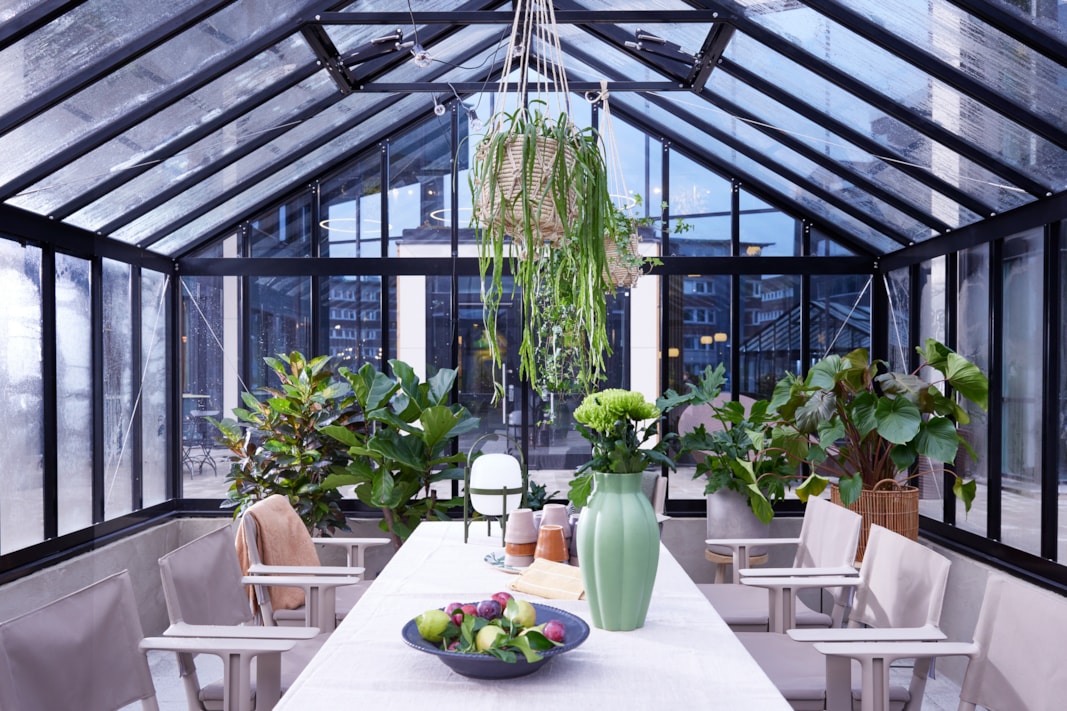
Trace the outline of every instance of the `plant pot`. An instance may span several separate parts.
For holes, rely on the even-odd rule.
[[[641,489],[642,473],[625,474],[593,472],[594,482],[592,494],[579,519],[578,534],[578,548],[581,572],[594,626],[603,630],[626,631],[643,626],[649,605],[658,565],[659,553],[658,525],[651,504]]]
[[[636,285],[643,272],[641,259],[636,256],[638,252],[639,236],[635,230],[630,236],[627,248],[621,248],[615,239],[609,234],[604,236],[604,243],[606,263],[605,269],[608,280],[616,287],[623,288],[629,288]]]
[[[539,235],[547,243],[558,246],[564,235],[564,223],[555,203],[551,182],[559,144],[557,140],[547,137],[536,137],[533,156],[524,155],[526,145],[523,135],[506,136],[502,147],[498,147],[493,143],[483,143],[477,148],[476,160],[481,163],[496,162],[494,174],[496,179],[494,184],[477,186],[476,192],[478,197],[480,214],[488,216],[490,220],[499,223],[512,237],[513,242],[523,254],[527,251],[522,242],[527,220],[525,202],[534,221],[530,226],[532,234]],[[566,209],[570,215],[577,214],[577,194],[568,194]],[[572,150],[566,148],[567,171],[573,170],[575,161]],[[500,150],[500,155],[492,155],[493,150]]]
[[[846,507],[862,516],[861,535],[856,557],[856,563],[862,562],[871,524],[877,524],[913,540],[918,540],[919,520],[919,489],[912,486],[902,486],[891,480],[886,480],[875,486],[897,487],[893,488],[863,489],[857,501]],[[835,483],[831,488],[831,501],[842,506],[839,488]]]
[[[746,497],[730,489],[723,488],[706,496],[707,526],[706,530],[707,538],[742,538],[749,539],[770,537],[770,525],[760,521],[750,507]],[[707,550],[726,557],[732,557],[732,549],[724,546],[708,545]],[[765,556],[768,551],[767,547],[754,547],[749,549],[749,557]]]

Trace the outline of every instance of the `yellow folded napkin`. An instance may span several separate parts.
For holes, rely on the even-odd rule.
[[[536,558],[533,563],[523,571],[511,585],[511,589],[551,599],[582,599],[584,591],[580,568],[566,564]]]

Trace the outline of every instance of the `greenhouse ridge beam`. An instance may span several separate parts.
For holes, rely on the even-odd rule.
[[[491,24],[510,25],[514,22],[515,12],[511,10],[496,11],[473,11],[359,12],[330,12],[318,13],[303,22],[307,24],[336,25],[381,25],[402,27],[414,25],[457,25]],[[556,24],[569,25],[599,24],[684,23],[711,23],[721,19],[715,10],[604,10],[558,9],[555,13]],[[562,3],[556,2],[557,7],[565,7]]]

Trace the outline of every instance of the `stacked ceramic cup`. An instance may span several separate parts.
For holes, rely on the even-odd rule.
[[[515,568],[523,568],[528,566],[533,562],[538,536],[538,529],[535,525],[533,513],[529,508],[521,508],[515,510],[508,516],[504,539],[505,543],[504,556],[505,565]]]

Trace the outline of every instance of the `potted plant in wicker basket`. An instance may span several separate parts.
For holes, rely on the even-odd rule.
[[[933,338],[926,341],[925,348],[916,348],[923,362],[912,374],[888,371],[884,362],[870,359],[867,349],[857,349],[843,356],[831,355],[814,364],[805,377],[788,374],[776,384],[771,404],[780,417],[775,445],[811,465],[812,473],[797,489],[805,496],[818,494],[829,482],[826,475],[839,477],[831,498],[865,515],[859,561],[872,517],[881,516],[875,523],[903,526],[902,532],[915,538],[918,532],[918,490],[909,482],[924,473],[953,472],[951,468],[961,448],[978,458],[957,427],[970,421],[966,411],[956,400],[958,395],[984,410],[987,406],[988,380],[978,367]],[[976,482],[956,476],[953,491],[969,511],[976,492]],[[933,383],[919,374],[926,368],[943,376]],[[920,459],[930,464],[919,472]]]

